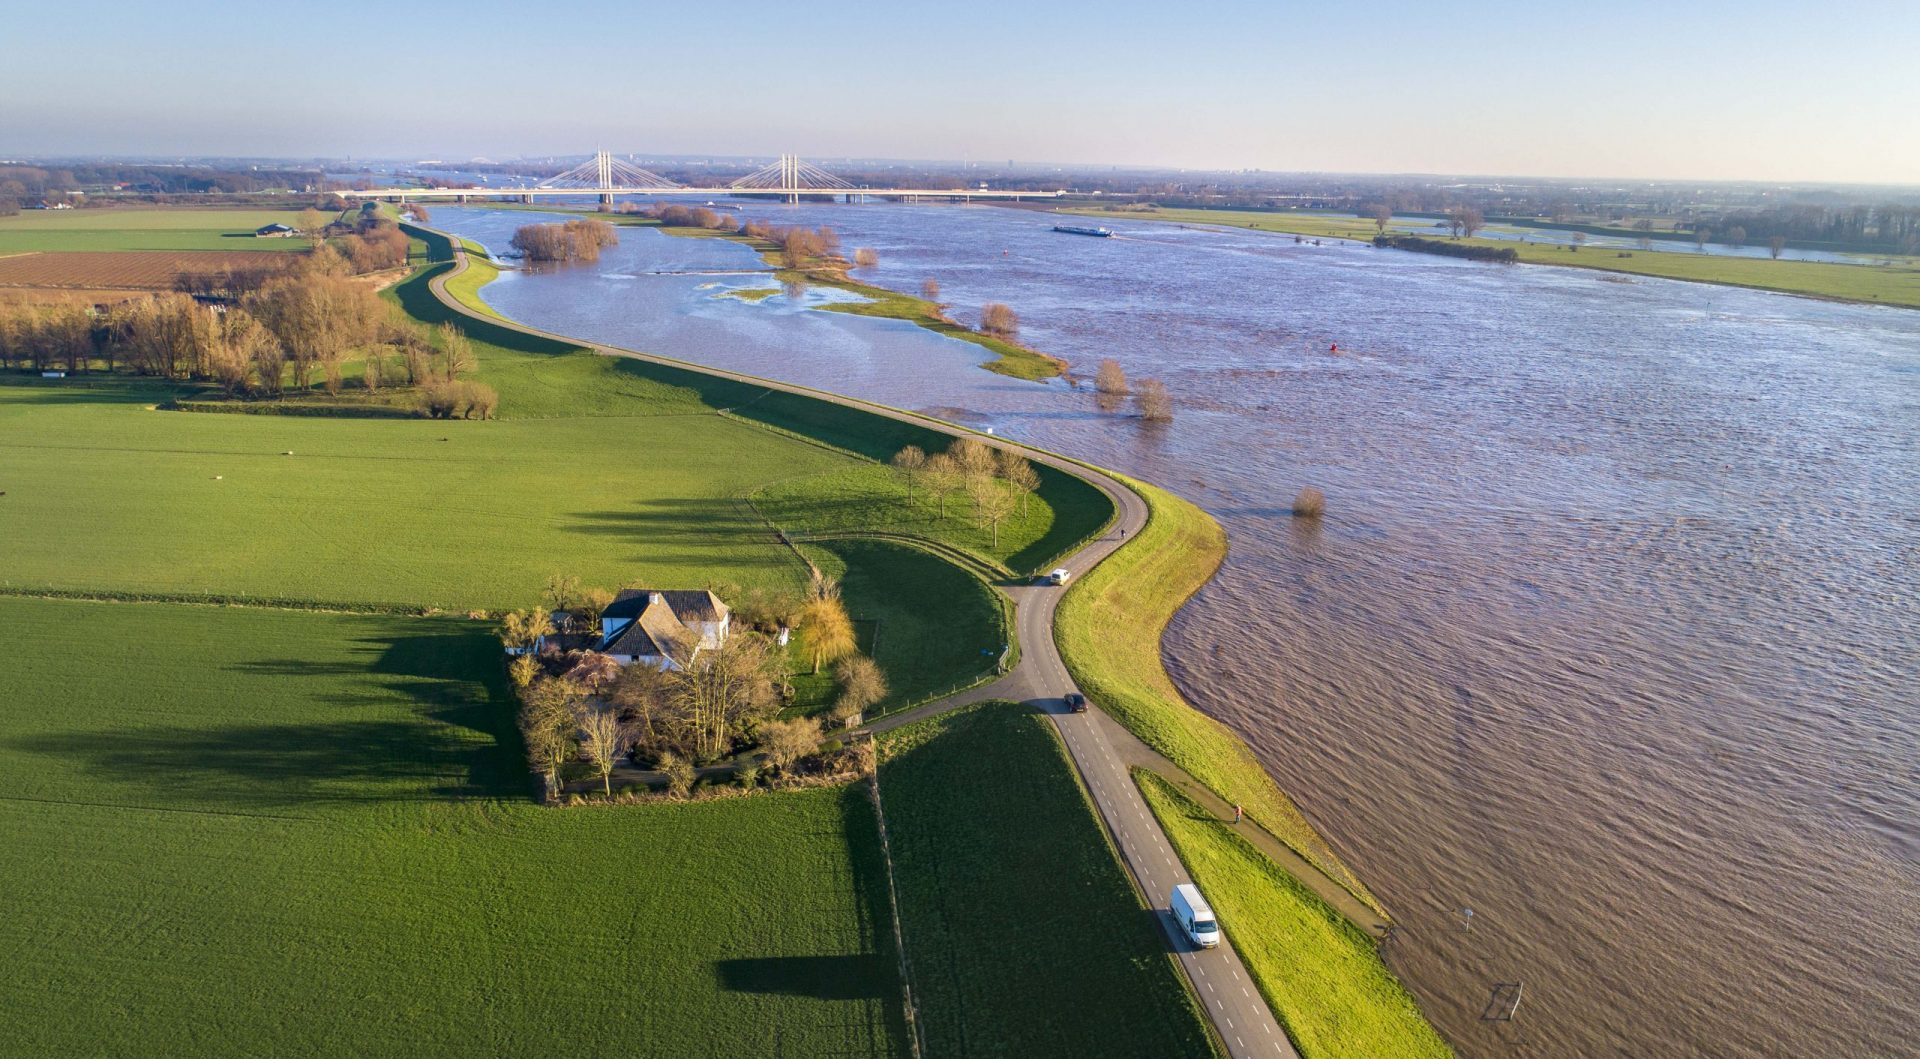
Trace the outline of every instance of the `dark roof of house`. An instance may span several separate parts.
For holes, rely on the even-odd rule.
[[[642,607],[635,618],[602,649],[603,653],[634,657],[653,656],[670,658],[681,662],[699,640],[674,613],[670,603],[664,600],[656,604],[650,602],[651,596],[641,596]]]
[[[602,613],[603,619],[628,620],[637,617],[644,611],[651,596],[657,594],[661,596],[676,618],[682,622],[699,621],[716,622],[724,619],[730,608],[709,590],[666,590],[624,589],[617,594],[614,601]]]
[[[295,230],[291,226],[275,222],[256,229],[256,234],[272,232],[291,232]]]

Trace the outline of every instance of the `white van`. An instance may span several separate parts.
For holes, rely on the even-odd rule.
[[[1070,577],[1070,571],[1065,568],[1058,568],[1045,575],[1046,584],[1057,586],[1066,585]]]
[[[1214,914],[1197,887],[1191,883],[1181,883],[1174,888],[1169,909],[1178,923],[1192,941],[1203,948],[1212,948],[1220,945],[1221,935]]]

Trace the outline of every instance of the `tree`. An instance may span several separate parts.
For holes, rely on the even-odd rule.
[[[1459,210],[1459,216],[1460,226],[1467,238],[1473,238],[1484,225],[1484,214],[1478,209],[1467,205]]]
[[[1786,237],[1781,235],[1775,235],[1769,238],[1769,251],[1772,258],[1777,260],[1781,257],[1787,242]]]
[[[1095,377],[1095,388],[1098,393],[1117,396],[1127,394],[1129,390],[1125,371],[1117,361],[1108,357],[1099,363]]]
[[[1737,225],[1728,229],[1725,236],[1725,240],[1728,245],[1736,249],[1744,247],[1747,237],[1746,228]]]
[[[1026,518],[1028,499],[1040,489],[1041,477],[1028,459],[1009,449],[1003,449],[998,452],[999,474],[1017,496],[1020,502],[1022,518]]]
[[[586,704],[578,720],[581,756],[602,775],[604,794],[611,796],[610,775],[629,746],[630,736],[626,726],[620,721],[617,711],[611,707]]]
[[[873,658],[855,654],[843,659],[836,668],[836,676],[841,690],[835,706],[835,712],[850,718],[863,712],[885,698],[889,690],[884,674]]]
[[[1302,487],[1297,495],[1291,512],[1295,517],[1311,518],[1320,518],[1325,512],[1325,497],[1321,490],[1312,486]]]
[[[984,305],[981,311],[981,330],[988,335],[1010,341],[1017,337],[1019,326],[1018,316],[1010,307],[1002,303],[995,302]]]
[[[967,491],[973,502],[976,514],[990,526],[992,546],[997,549],[998,543],[997,535],[999,526],[1013,511],[1016,503],[1015,497],[999,479],[986,475],[975,475],[968,478]]]
[[[539,672],[539,665],[531,654],[522,654],[513,657],[508,667],[509,677],[516,691],[523,689],[530,685]]]
[[[577,725],[576,714],[581,697],[578,688],[563,678],[546,678],[533,681],[522,693],[523,706],[519,718],[519,726],[533,766],[544,774],[549,798],[559,793],[559,771],[572,756]]]
[[[878,252],[871,248],[860,248],[855,251],[854,260],[855,267],[870,268],[876,266],[878,262]]]
[[[811,718],[768,722],[760,728],[759,743],[768,765],[783,773],[790,772],[795,764],[818,751],[821,743],[822,733],[819,720]]]
[[[635,664],[624,666],[602,693],[603,700],[619,711],[623,720],[628,724],[633,744],[636,748],[655,753],[668,749],[670,732],[665,720],[672,679],[669,674],[652,666]]]
[[[583,631],[596,632],[600,629],[603,612],[614,602],[615,593],[603,588],[587,588],[580,591],[576,603],[576,619]]]
[[[977,439],[963,436],[955,440],[950,446],[947,453],[955,460],[964,475],[974,477],[993,474],[996,469],[996,460],[993,450]]]
[[[683,757],[671,752],[664,752],[658,757],[657,768],[666,777],[669,794],[677,798],[685,798],[691,791],[696,775],[693,765]]]
[[[939,453],[927,459],[922,470],[922,476],[927,492],[933,494],[939,505],[939,517],[944,520],[946,498],[961,488],[965,478],[965,472],[950,453]]]
[[[935,278],[926,278],[921,285],[921,296],[926,301],[938,303],[941,296],[941,286]]]
[[[1587,240],[1587,236],[1585,232],[1576,231],[1571,234],[1571,241],[1572,251],[1577,253],[1581,246],[1583,246]]]
[[[317,209],[309,208],[298,212],[293,226],[300,234],[317,241],[323,237],[325,229],[331,221],[329,215]]]
[[[442,360],[442,374],[446,381],[453,382],[458,374],[472,370],[476,363],[471,340],[459,329],[450,323],[441,323],[437,330],[438,344]]]
[[[536,646],[541,638],[552,634],[554,630],[547,611],[543,610],[519,610],[510,612],[503,616],[499,634],[505,647],[516,650],[530,650]]]
[[[689,749],[697,762],[710,762],[723,755],[742,731],[771,716],[780,707],[777,686],[782,661],[771,640],[752,632],[735,632],[716,650],[701,653],[697,661],[669,671],[663,721],[671,729],[669,736]]]
[[[1379,203],[1368,208],[1365,215],[1375,222],[1377,234],[1384,235],[1393,214],[1391,207],[1384,203]]]
[[[1446,223],[1453,238],[1458,239],[1464,226],[1463,209],[1456,207],[1447,210],[1445,217]]]
[[[1702,227],[1696,227],[1694,231],[1694,236],[1697,251],[1704,253],[1707,245],[1713,233],[1710,228]]]
[[[566,613],[570,622],[581,591],[578,577],[556,573],[548,576],[542,588],[542,602],[548,611]]]
[[[1148,379],[1140,383],[1135,395],[1136,410],[1140,417],[1150,422],[1165,422],[1173,419],[1173,401],[1164,384],[1156,379]]]
[[[895,454],[891,461],[891,466],[905,477],[907,489],[907,498],[911,503],[914,477],[925,466],[927,458],[923,450],[917,446],[908,445]]]
[[[838,584],[828,578],[817,576],[810,590],[810,596],[798,615],[797,630],[812,659],[812,672],[818,674],[824,664],[852,654],[857,648],[855,629],[842,601]]]

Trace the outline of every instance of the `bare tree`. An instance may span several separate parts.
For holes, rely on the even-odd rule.
[[[666,778],[669,792],[674,798],[685,798],[689,794],[696,778],[696,773],[692,764],[680,755],[672,752],[664,752],[658,757],[657,768]]]
[[[1702,227],[1696,227],[1693,232],[1697,251],[1704,253],[1713,233],[1710,228]]]
[[[836,676],[841,689],[836,703],[835,712],[849,719],[862,713],[885,698],[889,691],[883,672],[874,660],[862,655],[852,655],[842,660],[836,668]]]
[[[773,721],[760,726],[759,743],[769,766],[783,773],[788,772],[800,761],[817,752],[821,744],[822,734],[820,723],[813,718]]]
[[[317,241],[324,236],[324,232],[331,219],[329,215],[317,209],[309,208],[298,212],[293,226],[300,234]]]
[[[1724,240],[1728,245],[1736,249],[1744,247],[1747,237],[1746,228],[1737,225],[1728,229],[1725,235]]]
[[[950,445],[947,454],[953,458],[964,474],[970,477],[994,474],[997,466],[995,455],[990,447],[975,438],[963,436],[957,439]]]
[[[1452,237],[1458,239],[1464,226],[1463,209],[1456,207],[1446,210],[1445,221]]]
[[[1138,386],[1135,395],[1136,410],[1140,417],[1151,422],[1167,422],[1173,418],[1173,401],[1164,383],[1156,379],[1143,380]]]
[[[921,285],[921,295],[923,299],[932,302],[938,303],[942,292],[940,283],[935,278],[926,278]]]
[[[1037,471],[1028,459],[1009,449],[1000,449],[998,453],[999,475],[1019,498],[1022,519],[1026,517],[1029,498],[1040,489],[1041,479]]]
[[[604,793],[611,797],[610,776],[630,744],[630,734],[614,708],[590,703],[584,705],[578,720],[581,756],[602,776]]]
[[[546,609],[512,611],[503,616],[499,634],[504,646],[517,651],[531,651],[543,637],[551,635],[554,631]]]
[[[964,470],[950,453],[939,453],[928,458],[921,472],[926,490],[935,497],[939,505],[939,517],[945,519],[945,499],[961,488],[966,476]]]
[[[1099,362],[1095,377],[1095,388],[1098,393],[1111,395],[1126,395],[1129,391],[1128,382],[1124,369],[1115,359],[1107,358]]]
[[[436,329],[442,364],[442,376],[447,381],[452,381],[461,373],[473,370],[476,363],[472,342],[464,332],[450,323],[443,323]]]
[[[1587,235],[1585,232],[1575,231],[1570,236],[1572,252],[1577,252],[1587,242]]]
[[[1479,209],[1469,206],[1459,209],[1459,220],[1461,228],[1467,238],[1473,238],[1484,225],[1484,215]]]
[[[891,461],[891,466],[905,477],[908,501],[911,501],[915,475],[921,471],[927,461],[926,453],[918,446],[908,445],[895,454]]]
[[[1311,485],[1301,489],[1297,495],[1291,512],[1295,517],[1318,518],[1324,514],[1325,506],[1325,497],[1321,490]]]
[[[573,755],[575,735],[577,730],[576,715],[580,697],[579,688],[563,678],[547,678],[534,681],[523,691],[519,725],[532,763],[545,777],[549,799],[559,791],[559,771]]]
[[[1771,258],[1777,260],[1781,257],[1786,245],[1786,237],[1781,235],[1775,235],[1769,238],[1769,250]]]
[[[983,306],[981,313],[981,330],[988,335],[1007,340],[1016,339],[1019,329],[1019,317],[1009,306],[994,301]]]
[[[1383,202],[1369,207],[1365,214],[1375,223],[1377,234],[1384,235],[1393,214],[1391,207]]]
[[[701,653],[696,663],[671,670],[665,719],[699,762],[713,761],[725,753],[744,728],[771,715],[779,708],[778,673],[781,662],[771,641],[750,631],[732,634],[718,649]]]
[[[998,549],[998,527],[1013,512],[1016,502],[1015,497],[1002,481],[986,475],[975,475],[968,478],[967,489],[978,517],[990,526],[992,547]]]
[[[855,250],[854,259],[855,267],[868,268],[876,266],[878,262],[878,256],[877,251],[871,248],[860,248]]]

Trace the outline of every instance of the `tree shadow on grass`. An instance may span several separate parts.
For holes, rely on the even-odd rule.
[[[877,953],[749,958],[717,961],[714,966],[721,988],[730,992],[804,997],[825,1000],[888,999],[892,995],[890,981],[894,976],[887,958]]]
[[[710,568],[715,579],[737,579],[736,572],[745,568],[793,568],[799,562],[778,546],[778,534],[744,503],[721,498],[647,499],[627,509],[574,513],[568,528],[571,532],[613,538],[641,549],[630,561],[658,565]]]
[[[527,792],[523,746],[513,723],[513,706],[492,639],[478,630],[361,638],[376,655],[369,663],[265,658],[228,667],[233,672],[282,681],[319,680],[298,719],[278,724],[239,716],[234,724],[211,727],[165,726],[43,733],[12,740],[9,746],[44,758],[48,769],[80,769],[89,781],[150,803],[248,811],[277,810],[317,803],[367,803],[466,797],[514,797]]]

